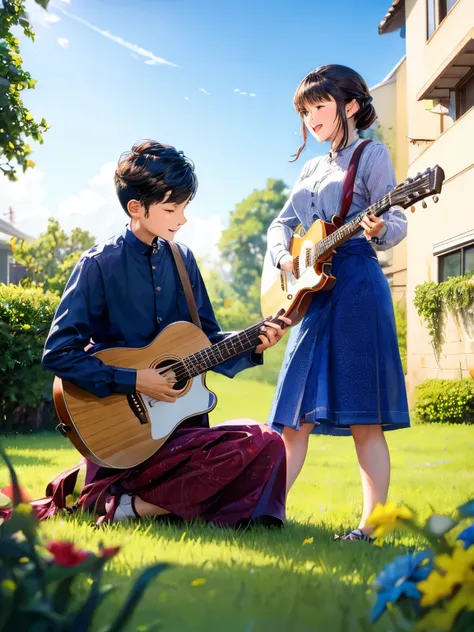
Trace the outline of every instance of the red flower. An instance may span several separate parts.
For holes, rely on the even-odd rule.
[[[20,493],[21,501],[27,503],[32,501],[32,499],[29,493],[24,489],[20,487],[20,489],[19,487]],[[3,494],[12,500],[13,500],[13,486],[11,485],[7,485],[0,490]]]
[[[55,563],[62,567],[66,568],[75,566],[81,563],[88,557],[90,553],[84,550],[75,550],[73,542],[63,541],[58,541],[48,544],[47,550],[53,555]]]
[[[110,558],[116,555],[120,549],[119,545],[116,547],[105,547],[101,549],[99,553],[99,557],[106,558]]]

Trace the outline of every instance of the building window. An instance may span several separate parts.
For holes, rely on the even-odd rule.
[[[456,114],[457,119],[474,106],[474,70],[472,70],[462,82],[456,88],[455,92]]]
[[[440,283],[452,277],[459,276],[474,272],[474,244],[471,244],[438,257],[439,272],[438,277]]]
[[[452,8],[456,4],[457,0],[427,0],[427,38],[429,39]]]

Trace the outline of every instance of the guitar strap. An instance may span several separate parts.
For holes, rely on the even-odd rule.
[[[365,140],[357,146],[352,155],[348,169],[343,184],[342,201],[340,210],[338,214],[344,221],[352,203],[355,179],[356,174],[361,155],[366,146],[373,141],[369,140]]]
[[[177,269],[184,291],[188,307],[193,324],[202,329],[201,321],[200,320],[196,303],[189,277],[179,248],[174,242],[170,241],[169,243],[171,250]]]

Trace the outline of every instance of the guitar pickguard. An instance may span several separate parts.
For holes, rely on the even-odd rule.
[[[192,380],[192,384],[185,394],[180,397],[173,403],[156,400],[144,395],[140,395],[144,403],[150,422],[152,439],[157,440],[162,439],[171,433],[178,424],[185,419],[212,410],[215,406],[217,402],[216,396],[206,388],[203,376],[198,376]]]

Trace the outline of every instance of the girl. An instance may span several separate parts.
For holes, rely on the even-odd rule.
[[[390,457],[383,431],[410,427],[404,378],[398,347],[391,293],[374,251],[388,249],[399,243],[406,235],[406,218],[401,208],[393,207],[381,218],[371,216],[364,219],[359,233],[337,249],[332,261],[332,273],[337,280],[333,290],[316,292],[304,319],[291,332],[268,423],[282,433],[287,453],[287,491],[291,488],[303,466],[311,433],[353,437],[361,473],[364,500],[363,511],[359,526],[342,539],[371,541],[366,521],[378,502],[385,503],[390,479]],[[306,231],[317,218],[328,221],[340,208],[344,180],[353,152],[361,142],[358,131],[368,128],[377,118],[367,86],[362,77],[352,69],[339,65],[325,65],[308,74],[299,85],[294,97],[294,105],[302,120],[303,143],[296,155],[297,160],[306,145],[308,131],[319,142],[330,141],[331,149],[328,155],[312,159],[305,164],[288,201],[268,229],[268,248],[273,265],[287,271],[292,271],[292,258],[287,249],[294,230],[301,223]],[[397,184],[387,148],[382,143],[372,142],[364,148],[356,174],[353,200],[347,215],[347,221],[381,198]]]

